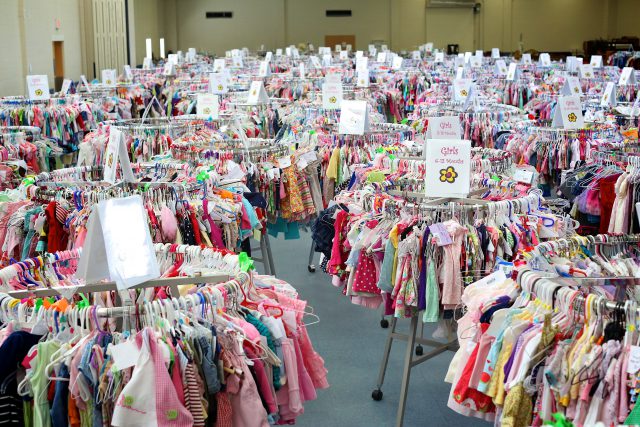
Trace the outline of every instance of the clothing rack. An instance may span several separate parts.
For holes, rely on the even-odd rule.
[[[412,367],[413,368],[447,351],[456,351],[458,346],[456,337],[446,342],[432,340],[423,338],[423,326],[420,316],[416,315],[411,317],[408,333],[401,333],[397,331],[397,319],[394,315],[391,321],[391,327],[387,336],[382,362],[380,368],[376,387],[372,393],[372,400],[381,401],[383,397],[382,387],[384,382],[392,345],[395,340],[407,342],[399,401],[396,419],[396,427],[402,427],[403,425]],[[517,201],[526,202],[527,205],[536,200],[541,201],[539,193],[533,192],[527,196],[509,201],[499,202],[489,202],[484,200],[470,199],[443,198],[425,201],[421,204],[428,209],[438,209],[441,203],[460,201],[462,206],[466,206],[470,203],[476,204],[470,209],[487,209],[491,210],[491,206],[496,206],[500,203],[509,203],[515,206]],[[420,199],[427,199],[426,195],[418,192],[415,198]],[[433,347],[431,351],[424,353],[422,345]],[[445,207],[445,210],[451,210],[451,207]],[[520,207],[525,204],[519,203]],[[420,336],[417,335],[420,329]]]

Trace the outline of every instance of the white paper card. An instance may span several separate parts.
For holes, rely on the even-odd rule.
[[[322,58],[322,62],[323,66],[331,66],[331,62],[332,58],[331,54],[324,54]]]
[[[198,118],[207,119],[217,119],[219,116],[219,99],[218,95],[207,93],[198,93],[197,95],[196,114]]]
[[[125,64],[123,67],[123,72],[124,76],[127,81],[132,81],[133,79],[133,74],[130,65]]]
[[[484,56],[484,52],[481,50],[476,50],[474,56],[481,59],[482,60]]]
[[[640,369],[640,347],[638,346],[631,345],[630,348],[628,364],[627,369],[627,373],[635,375]]]
[[[273,57],[273,54],[270,50],[269,52],[266,52],[265,56],[265,60],[267,61],[271,61]]]
[[[470,61],[471,56],[472,58],[472,53],[467,51],[467,52],[464,53],[464,60],[465,64],[468,64]]]
[[[49,78],[44,75],[32,75],[27,77],[27,89],[29,93],[29,99],[50,99],[49,90]]]
[[[591,79],[595,77],[593,67],[591,64],[584,64],[579,67],[580,72],[580,77],[587,79]]]
[[[567,129],[580,129],[584,128],[584,120],[582,112],[582,108],[579,96],[561,96],[558,100],[555,110],[552,125],[552,127],[559,127]]]
[[[209,73],[209,92],[213,94],[223,94],[228,92],[228,80],[227,76],[223,73]]]
[[[531,54],[529,53],[524,53],[522,56],[522,63],[525,65],[532,65],[533,62],[532,61]]]
[[[592,55],[590,61],[590,65],[594,68],[602,68],[603,64],[603,59],[601,55]]]
[[[621,73],[618,84],[619,86],[622,85],[635,84],[636,82],[634,69],[631,67],[624,67]]]
[[[175,67],[175,63],[171,61],[167,61],[164,65],[163,70],[163,75],[168,76],[172,76],[176,74]]]
[[[460,66],[458,66],[456,71],[456,75],[455,80],[459,80],[464,78],[464,67]]]
[[[348,58],[348,51],[344,50],[346,51],[340,51],[339,56],[340,59],[343,60],[347,60]]]
[[[426,137],[428,139],[461,139],[462,137],[460,122],[460,118],[457,116],[444,116],[440,117],[433,117],[429,119]]]
[[[145,70],[149,70],[153,68],[153,62],[152,58],[144,58],[143,63],[143,69]]]
[[[364,52],[360,50],[359,50],[357,51],[356,51],[355,55],[356,59],[364,57]]]
[[[482,66],[482,57],[474,56],[470,58],[470,66],[473,68],[478,68]]]
[[[534,172],[532,171],[520,168],[517,168],[513,176],[516,181],[522,183],[531,184],[533,180],[534,176]]]
[[[377,54],[377,58],[376,61],[380,63],[382,63],[386,62],[386,52],[380,52]]]
[[[80,77],[81,81],[88,93],[92,93],[91,87],[90,86],[86,79],[85,75],[81,75]]]
[[[582,95],[582,90],[580,80],[576,77],[570,76],[572,77],[567,77],[564,85],[561,91],[562,95],[570,96],[575,95]]]
[[[495,73],[499,76],[501,77],[506,76],[507,72],[507,67],[505,61],[501,59],[499,59],[495,61]]]
[[[283,52],[281,48],[279,48],[277,49],[276,50],[275,54],[278,58],[278,56],[282,56]]]
[[[339,125],[339,134],[361,135],[369,129],[369,120],[367,106],[367,102],[363,101],[347,100],[349,101],[342,101]]]
[[[434,62],[439,63],[445,62],[444,61],[444,53],[442,52],[436,52],[434,58]]]
[[[306,73],[305,64],[302,62],[300,62],[298,67],[299,71],[299,75],[301,79],[305,79],[306,77]]]
[[[323,83],[322,88],[322,94],[323,108],[328,109],[340,109],[342,102],[343,94],[342,83]]]
[[[472,83],[472,79],[458,79],[454,80],[453,87],[453,92],[454,100],[461,102],[466,100],[468,95],[469,95]]]
[[[214,59],[214,63],[213,68],[214,72],[221,72],[225,69],[226,65],[225,59],[223,58],[216,58],[218,59]]]
[[[258,80],[252,82],[249,90],[249,94],[248,98],[247,103],[251,105],[263,104],[269,101],[263,82]]]
[[[313,67],[319,69],[317,68],[322,68],[322,65],[318,57],[316,56],[310,56],[310,59]]]
[[[416,50],[412,52],[412,59],[415,60],[420,61],[421,59],[421,54],[419,50]]]
[[[117,77],[116,70],[112,69],[104,69],[106,70],[102,70],[102,83],[105,85],[112,86],[110,85],[115,85],[117,81]]]
[[[365,68],[357,70],[357,82],[356,86],[358,87],[362,87],[364,88],[369,87],[369,70]]]
[[[243,66],[243,60],[242,56],[238,56],[240,55],[236,56],[232,56],[232,66],[238,68],[242,68]]]
[[[471,156],[471,142],[467,140],[447,139],[428,139],[425,143],[425,189],[427,197],[465,197],[469,194],[470,184]]]
[[[506,79],[508,81],[515,81],[518,75],[517,62],[513,62],[509,64],[507,72]]]
[[[108,352],[111,356],[114,364],[118,370],[123,370],[135,366],[141,351],[138,347],[134,339],[130,339],[128,340],[116,345],[110,344],[108,347]]]
[[[61,94],[66,96],[68,93],[72,83],[71,79],[64,79],[61,88],[60,92]]]
[[[433,43],[426,43],[425,47],[425,51],[428,52],[432,52],[433,50]]]
[[[266,61],[261,61],[259,65],[258,76],[261,77],[266,77],[270,75],[270,62],[265,60]]]
[[[500,58],[500,52],[499,48],[492,48],[491,53],[491,58],[498,59],[496,58]]]
[[[401,56],[397,55],[395,56],[394,57],[392,63],[392,67],[394,70],[398,70],[402,69],[403,62],[403,58]]]
[[[603,93],[600,105],[604,107],[608,106],[613,107],[617,104],[617,95],[616,86],[614,82],[608,82]]]
[[[550,55],[547,53],[540,53],[539,58],[539,62],[541,66],[546,67],[551,66],[551,62]]]
[[[327,83],[341,83],[342,81],[342,75],[339,73],[327,73],[325,77],[324,82]]]
[[[361,57],[356,59],[356,71],[358,71],[364,69],[368,69],[368,58],[366,57]]]
[[[115,185],[118,165],[120,165],[123,173],[123,180],[126,182],[134,182],[135,180],[129,159],[128,151],[126,146],[124,137],[121,131],[113,127],[110,127],[109,132],[109,137],[104,157],[103,174],[103,180]]]

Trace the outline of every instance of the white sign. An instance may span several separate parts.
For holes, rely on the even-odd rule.
[[[634,69],[631,67],[624,67],[621,73],[618,84],[619,86],[624,85],[635,84],[636,82]]]
[[[551,66],[551,62],[550,55],[547,53],[540,53],[539,57],[539,61],[540,65],[544,67],[548,67]]]
[[[425,189],[427,197],[465,197],[469,194],[470,186],[471,154],[471,142],[467,140],[451,139],[427,139],[425,143]]]
[[[578,67],[577,57],[573,56],[568,56],[566,59],[566,71],[571,72],[576,72]]]
[[[518,75],[517,63],[515,62],[511,62],[513,63],[510,63],[507,71],[506,80],[509,81],[515,81]]]
[[[88,93],[92,93],[91,87],[90,86],[86,79],[85,75],[81,75],[80,77],[81,81]]]
[[[377,62],[382,63],[386,62],[386,52],[381,52],[377,54]]]
[[[216,58],[218,59],[214,59],[214,63],[213,68],[214,72],[222,72],[225,68],[226,65],[225,60],[224,58]]]
[[[357,52],[356,50],[355,56],[356,60],[360,58],[364,57],[364,52],[360,50],[358,50]]]
[[[175,63],[172,61],[168,61],[164,64],[163,71],[163,75],[168,76],[172,76],[176,74],[175,67]]]
[[[130,65],[124,65],[123,68],[123,72],[124,76],[127,81],[131,81],[133,80],[133,76],[132,71]]]
[[[600,105],[604,107],[608,106],[613,107],[617,104],[616,86],[614,82],[608,82],[603,93],[603,97],[602,97]]]
[[[386,44],[382,44],[384,45],[381,45],[381,50],[386,52],[387,50],[388,52],[388,46]]]
[[[578,78],[572,76],[566,78],[565,84],[562,89],[561,94],[567,96],[578,95],[582,95],[582,91],[580,82]]]
[[[87,237],[78,265],[77,276],[83,279],[88,283],[97,283],[108,278],[115,281],[118,289],[123,290],[137,285],[149,280],[160,277],[160,273],[155,252],[148,225],[148,220],[141,195],[100,201],[94,208],[89,217]]]
[[[115,184],[116,180],[117,167],[119,163],[122,169],[124,181],[129,182],[134,182],[135,180],[129,159],[128,152],[122,132],[114,127],[112,125],[109,129],[109,137],[107,146],[104,157],[104,163],[103,167],[104,171],[104,181]]]
[[[273,54],[270,50],[269,52],[266,52],[265,56],[265,60],[267,61],[271,61],[273,56]]]
[[[364,69],[368,69],[368,58],[366,57],[356,58],[356,71],[358,71]]]
[[[238,68],[242,68],[243,66],[243,60],[242,56],[232,56],[232,66]]]
[[[364,68],[357,70],[357,82],[356,86],[359,87],[365,87],[363,88],[369,87],[369,73],[368,69]]]
[[[322,68],[321,62],[317,56],[310,56],[310,59],[312,64],[314,68]]]
[[[153,68],[153,63],[152,58],[144,58],[143,63],[143,69],[145,70],[149,70]]]
[[[522,56],[522,63],[525,65],[531,65],[533,64],[532,60],[531,55],[530,53],[524,53]]]
[[[601,55],[592,55],[590,61],[590,65],[594,68],[602,68],[603,64],[603,59]]]
[[[224,73],[209,73],[209,92],[213,94],[224,94],[228,92],[228,76]]]
[[[278,57],[283,55],[283,52],[281,48],[277,48],[279,49],[276,49],[275,55]]]
[[[34,100],[45,100],[50,99],[49,86],[48,77],[45,75],[28,75],[26,78],[27,87],[28,91],[29,99]]]
[[[347,60],[348,58],[348,51],[344,50],[346,51],[340,51],[339,56],[340,59],[343,60]]]
[[[342,50],[342,46],[340,44],[336,44],[335,47],[335,51],[337,52],[341,52]]]
[[[427,43],[425,46],[425,51],[428,52],[432,52],[433,50],[433,43]]]
[[[347,51],[350,52],[352,51],[352,46],[351,44],[347,44],[346,47]]]
[[[325,66],[331,66],[331,61],[332,57],[331,54],[324,54],[322,58],[322,64]]]
[[[517,168],[513,176],[515,181],[527,184],[532,184],[535,175],[533,171],[528,170],[521,168]]]
[[[188,48],[187,55],[187,61],[190,62],[195,62],[196,58],[197,52],[195,48]]]
[[[219,99],[218,95],[206,93],[198,93],[197,95],[196,114],[198,118],[207,119],[218,119],[219,115]]]
[[[72,83],[71,79],[64,79],[63,82],[60,92],[61,94],[66,96],[67,95]]]
[[[416,50],[412,52],[412,59],[415,60],[420,61],[421,59],[421,52],[418,50]]]
[[[482,66],[482,57],[474,56],[470,58],[470,66],[473,68],[478,68]]]
[[[343,91],[341,83],[323,83],[322,88],[322,93],[323,109],[339,109],[343,101]]]
[[[462,139],[460,120],[459,116],[443,116],[441,117],[435,117],[429,118],[426,139]]]
[[[375,51],[376,51],[375,45],[371,44],[368,45],[368,50],[370,54],[371,55],[375,55]]]
[[[249,90],[249,94],[248,98],[247,103],[251,105],[262,104],[267,103],[269,99],[265,89],[262,81],[258,80],[252,82]]]
[[[461,102],[466,100],[470,92],[472,84],[472,79],[457,79],[459,80],[454,80],[453,85],[453,92],[454,90],[453,96],[455,101],[459,101]]]
[[[300,62],[298,67],[299,69],[299,74],[301,79],[305,79],[306,74],[305,71],[305,64],[302,62]]]
[[[266,77],[270,75],[270,65],[269,61],[260,61],[258,75],[260,77]]]
[[[559,127],[567,129],[580,129],[584,128],[584,120],[582,112],[582,108],[579,96],[561,96],[558,100],[555,110],[552,125],[552,127]]]
[[[401,56],[397,55],[393,57],[392,67],[394,70],[398,70],[402,69],[403,59]]]
[[[456,71],[456,75],[455,80],[459,80],[464,78],[464,67],[460,66],[458,66]]]
[[[481,50],[476,50],[475,53],[475,57],[480,58],[482,60],[484,56],[484,52]]]
[[[444,61],[444,53],[442,52],[436,52],[434,58],[434,62],[439,63],[445,62]]]
[[[339,125],[339,134],[362,135],[369,130],[369,118],[367,106],[367,101],[360,101],[351,100],[347,101],[342,101]]]
[[[110,85],[115,85],[117,81],[117,74],[115,69],[104,69],[106,70],[102,70],[102,83],[105,85],[112,86]]]
[[[327,83],[341,83],[342,81],[342,75],[339,73],[327,73],[325,77],[324,82]]]
[[[467,51],[467,52],[464,53],[464,60],[465,64],[469,63],[470,61],[471,56],[472,58],[472,53]]]
[[[499,48],[492,48],[491,53],[491,58],[497,59],[500,58],[500,52]]]
[[[179,58],[177,54],[169,54],[167,58],[167,62],[170,62],[176,65],[178,65],[179,61]],[[223,60],[222,60],[223,62],[225,61]]]
[[[587,79],[591,79],[595,77],[593,67],[591,64],[584,64],[580,66],[580,77]]]
[[[506,76],[508,70],[505,61],[501,59],[499,59],[495,61],[495,71],[497,75],[501,77]]]

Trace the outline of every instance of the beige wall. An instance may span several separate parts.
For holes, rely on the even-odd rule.
[[[165,12],[164,1],[160,0],[128,0],[133,7],[133,18],[130,17],[130,35],[135,41],[134,47],[131,57],[131,63],[133,66],[142,64],[146,53],[146,38],[152,38],[152,53],[155,58],[160,58],[160,49],[159,38],[166,38],[165,31],[166,26],[165,21]],[[165,54],[170,49],[165,41]]]
[[[177,48],[184,51],[190,47],[194,47],[198,49],[224,55],[224,51],[232,48],[247,47],[253,50],[258,49],[262,43],[268,48],[282,47],[285,43],[284,34],[284,0],[177,0],[176,14],[177,18]],[[233,19],[206,19],[204,14],[208,11],[233,11]]]
[[[18,0],[3,0],[2,7],[2,14],[0,17],[0,39],[4,41],[0,45],[0,55],[4,60],[0,61],[0,95],[6,95],[23,93],[24,85],[23,68],[20,41],[20,29],[21,13]]]

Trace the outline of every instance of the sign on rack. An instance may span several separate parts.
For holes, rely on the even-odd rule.
[[[219,99],[218,95],[207,93],[197,93],[196,117],[207,120],[214,119],[212,120],[218,119],[219,115]]]
[[[109,137],[104,157],[103,174],[104,181],[115,184],[117,176],[118,164],[121,167],[123,180],[126,182],[134,182],[135,178],[132,170],[124,137],[121,131],[112,126],[109,129]]]
[[[364,69],[368,69],[368,58],[366,57],[361,57],[356,59],[356,71],[358,71]]]
[[[261,61],[259,65],[258,76],[261,77],[266,77],[270,75],[270,62],[265,60],[266,61]]]
[[[497,76],[502,77],[506,76],[508,70],[505,61],[501,59],[499,59],[495,61],[495,72]]]
[[[133,79],[133,74],[131,68],[131,66],[127,64],[126,63],[123,67],[123,73],[126,81],[132,81]]]
[[[592,55],[590,61],[590,65],[594,68],[602,68],[603,64],[603,60],[602,55]]]
[[[482,66],[482,62],[483,58],[481,57],[476,56],[472,56],[469,61],[471,67],[474,68],[479,68]]]
[[[532,60],[531,55],[530,53],[524,53],[522,56],[522,61],[523,65],[527,65],[528,66],[533,64]]]
[[[499,48],[492,48],[491,53],[491,58],[497,59],[500,58],[500,52]]]
[[[635,71],[632,67],[624,67],[621,73],[618,84],[620,86],[625,85],[636,84]]]
[[[226,65],[226,61],[225,58],[216,58],[218,59],[214,59],[213,70],[215,72],[221,72],[225,69]]]
[[[506,80],[509,81],[515,81],[518,77],[518,70],[517,65],[519,65],[515,62],[513,62],[509,64],[506,76]]]
[[[369,87],[369,70],[365,68],[357,70],[357,87],[361,87],[365,88]]]
[[[551,61],[549,53],[540,53],[539,58],[539,62],[540,66],[545,67],[550,67],[551,65]]]
[[[567,77],[564,85],[562,89],[561,94],[567,96],[578,95],[582,95],[582,90],[581,86],[580,81],[577,77],[569,76],[571,77]]]
[[[27,87],[28,91],[29,99],[34,100],[45,100],[50,99],[49,87],[48,76],[44,75],[28,75],[26,78]]]
[[[579,96],[562,96],[558,99],[553,118],[552,127],[570,129],[580,129],[584,128],[584,120],[580,98]]]
[[[593,79],[595,76],[593,68],[594,67],[590,64],[582,64],[579,69],[581,79],[582,78],[589,79]]]
[[[435,52],[434,61],[436,63],[440,63],[444,62],[444,52],[437,52],[436,54]]]
[[[453,81],[453,92],[454,100],[457,101],[462,102],[466,100],[470,92],[473,83],[471,79],[458,79]]]
[[[615,107],[617,103],[617,96],[616,85],[612,82],[608,82],[603,93],[600,105],[604,107]]]
[[[298,67],[299,69],[299,75],[301,79],[305,79],[306,77],[305,66],[304,62],[300,62]]]
[[[467,140],[455,139],[427,139],[425,143],[425,193],[427,197],[453,197],[458,198],[467,197],[470,189],[471,149],[471,142]]]
[[[101,71],[102,77],[102,83],[105,85],[111,86],[116,84],[117,80],[117,74],[115,69],[105,69]]]
[[[366,101],[348,100],[342,101],[339,125],[339,134],[359,135],[363,135],[370,127],[368,110]]]
[[[72,83],[71,79],[64,79],[61,88],[60,92],[61,94],[66,96],[68,93],[70,89]]]
[[[227,76],[223,73],[209,73],[209,92],[213,94],[223,94],[228,92],[228,83]]]
[[[81,75],[80,77],[81,81],[88,93],[92,93],[92,90],[89,84],[86,79],[85,75]]]
[[[444,116],[440,117],[435,117],[429,118],[427,131],[426,135],[426,139],[461,139],[461,133],[460,118],[457,116]]]
[[[153,67],[153,62],[152,58],[148,57],[145,57],[143,60],[143,69],[146,70],[151,70]]]
[[[343,90],[341,82],[325,82],[322,86],[322,93],[323,109],[340,109],[343,101]]]
[[[103,200],[94,206],[89,218],[87,229],[87,236],[78,264],[76,275],[81,278],[87,283],[97,283],[104,280],[111,280],[115,282],[119,290],[124,290],[150,280],[160,277],[160,272],[147,221],[147,217],[141,196],[137,195],[128,197]]]
[[[251,105],[263,104],[268,103],[269,99],[262,81],[258,80],[252,82],[249,90],[249,94],[248,98],[247,103]]]
[[[313,67],[317,69],[322,68],[322,65],[318,57],[316,56],[310,56],[310,59]]]

